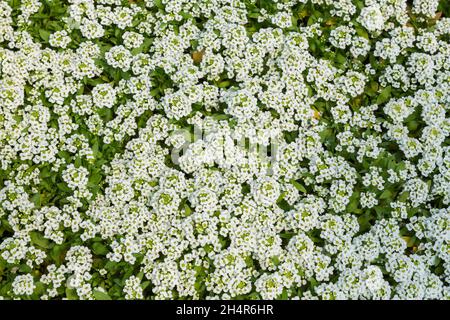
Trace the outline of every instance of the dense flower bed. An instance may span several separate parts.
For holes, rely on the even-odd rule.
[[[444,0],[211,0],[1,0],[0,13],[0,297],[7,299],[366,299],[450,299],[450,117],[450,1]]]

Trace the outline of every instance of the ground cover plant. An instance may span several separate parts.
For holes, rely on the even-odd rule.
[[[0,297],[4,299],[449,299],[450,272],[450,1],[444,0],[72,0],[0,0]]]

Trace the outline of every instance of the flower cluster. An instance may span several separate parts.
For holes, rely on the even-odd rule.
[[[450,299],[450,2],[443,0],[116,0],[22,1],[0,0],[0,298],[19,299]]]

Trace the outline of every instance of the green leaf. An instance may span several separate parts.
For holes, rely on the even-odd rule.
[[[142,281],[141,288],[144,290],[151,284],[150,281],[144,281],[143,283]]]
[[[438,266],[441,261],[441,259],[440,258],[436,256],[434,259],[433,264],[434,266]]]
[[[335,56],[335,60],[338,64],[343,65],[347,62],[347,58],[343,55],[339,53]]]
[[[106,255],[109,251],[107,247],[106,246],[99,242],[95,242],[92,246],[92,248],[93,252],[97,255]]]
[[[106,293],[102,291],[98,290],[93,290],[93,294],[95,299],[98,300],[112,300],[110,296]]]
[[[412,236],[407,243],[407,247],[413,247],[415,243],[415,241],[418,239],[414,236]]]
[[[365,29],[361,27],[356,27],[355,29],[357,34],[362,37],[367,39],[368,40],[369,40],[369,36]]]
[[[59,265],[62,263],[63,259],[63,254],[65,250],[65,246],[63,245],[56,245],[51,249],[50,253],[50,257],[54,260],[57,265]]]
[[[271,259],[272,263],[277,266],[280,264],[280,261],[278,257],[276,256],[272,256]]]
[[[347,207],[347,211],[350,213],[354,213],[359,214],[363,211],[362,210],[358,208],[359,200],[359,198],[353,198],[350,202]]]
[[[300,183],[295,180],[291,180],[291,184],[298,190],[303,193],[307,193],[307,191],[305,187]]]
[[[386,189],[387,190],[384,190],[382,194],[378,197],[381,199],[386,199],[391,198],[393,194],[390,190]]]
[[[78,300],[79,298],[77,294],[75,289],[68,288],[67,287],[65,291],[67,299],[72,300]]]
[[[276,202],[278,203],[282,201],[286,195],[287,193],[288,192],[285,192],[281,193]]]
[[[31,273],[32,271],[32,269],[26,264],[21,264],[19,267],[19,271],[22,273]]]
[[[94,173],[96,174],[92,174],[89,178],[89,183],[92,185],[98,185],[102,178],[102,175],[98,173]]]
[[[288,300],[289,296],[288,295],[287,289],[285,288],[284,288],[281,295],[280,294],[280,299],[283,300]]]
[[[71,157],[70,153],[69,153],[66,151],[60,151],[59,153],[58,151],[58,156],[63,159],[67,161],[66,162],[70,163],[71,161]]]
[[[156,89],[152,89],[150,92],[151,96],[155,97],[156,96],[159,94],[160,90],[159,88],[154,88]]]
[[[290,239],[296,234],[294,233],[288,232],[284,232],[280,234],[280,237],[284,239]]]
[[[82,166],[82,161],[81,157],[77,157],[75,160],[74,164],[76,168],[80,168],[78,167]]]
[[[187,216],[191,215],[192,211],[192,209],[186,204],[184,204],[185,214],[185,216]]]
[[[72,192],[72,189],[68,187],[66,183],[61,182],[57,184],[58,189],[64,192]]]
[[[39,208],[41,205],[41,197],[40,193],[39,193],[32,195],[32,200],[35,205]]]
[[[37,296],[38,297],[42,295],[43,293],[44,295],[45,290],[45,286],[42,282],[38,281],[36,282],[35,283],[36,288],[35,288],[34,292]]]
[[[384,103],[388,101],[390,99],[391,95],[391,90],[392,90],[391,86],[387,86],[389,87],[384,88],[381,92],[377,98],[376,103],[377,104],[379,105]]]
[[[51,34],[50,32],[44,29],[40,29],[39,32],[40,37],[46,42],[48,42],[50,34]]]
[[[46,167],[40,171],[40,177],[42,178],[46,178],[50,177],[55,173],[52,173],[48,167]]]
[[[42,248],[46,249],[50,248],[50,241],[43,236],[40,232],[39,232],[34,231],[30,232],[31,243],[36,245]]]
[[[225,88],[229,87],[231,83],[229,82],[231,81],[226,80],[221,82],[218,84],[219,89],[220,88]]]
[[[154,0],[154,2],[155,6],[159,9],[164,10],[165,6],[162,4],[162,0]]]
[[[415,121],[409,121],[407,124],[408,130],[411,131],[416,131],[419,126],[419,122],[414,120]]]
[[[398,196],[397,200],[401,202],[405,202],[409,197],[409,192],[403,192]]]

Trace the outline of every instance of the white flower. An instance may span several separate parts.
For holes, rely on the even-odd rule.
[[[385,15],[381,11],[379,5],[375,4],[364,8],[361,11],[360,15],[357,20],[369,31],[373,32],[374,31],[380,31],[384,29],[385,25]]]
[[[15,295],[20,296],[28,296],[32,295],[36,287],[32,275],[28,274],[24,275],[19,275],[15,277],[13,282],[12,284],[12,288]]]

